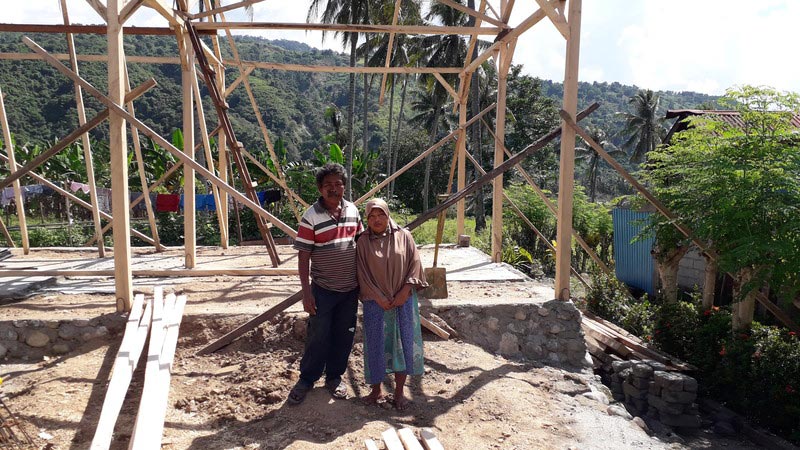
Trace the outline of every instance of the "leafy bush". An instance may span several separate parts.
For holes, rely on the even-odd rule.
[[[697,308],[693,303],[680,301],[662,304],[659,309],[653,332],[653,341],[659,348],[668,353],[687,360],[695,346],[695,334],[699,324],[699,318]]]
[[[627,289],[616,277],[608,275],[604,273],[597,273],[592,276],[591,287],[586,296],[586,301],[588,310],[615,323],[621,323],[623,319],[626,315],[630,306],[630,297],[627,293]]]
[[[657,314],[657,310],[656,306],[650,303],[646,294],[640,301],[631,301],[629,302],[627,311],[621,319],[621,323],[622,327],[634,334],[643,338],[647,342],[652,342],[652,336],[655,325],[655,319]]]

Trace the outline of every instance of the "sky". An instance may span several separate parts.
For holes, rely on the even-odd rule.
[[[800,61],[793,46],[800,42],[800,0],[583,0],[579,80],[586,82],[617,82],[655,90],[688,91],[720,95],[728,88],[744,84],[769,86],[784,91],[800,92]],[[524,72],[545,79],[564,81],[565,41],[552,24],[545,19],[523,34],[516,47],[513,62],[524,66]],[[0,23],[63,23],[59,0],[29,0],[4,2]],[[254,20],[261,22],[305,22],[310,0],[267,0],[254,6]],[[282,32],[250,32],[266,38],[296,40],[314,47],[343,51],[339,41],[332,34],[323,42],[319,32]],[[72,23],[97,24],[103,22],[84,0],[67,0]],[[514,27],[539,8],[535,0],[517,0],[510,23]],[[165,26],[165,21],[147,8],[141,8],[126,25]],[[245,16],[228,13],[228,21],[248,20]],[[237,0],[225,0],[222,4],[230,4]],[[499,2],[490,0],[497,10]]]

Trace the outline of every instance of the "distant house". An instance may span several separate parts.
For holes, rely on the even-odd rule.
[[[617,278],[629,285],[642,290],[652,295],[655,291],[658,280],[650,251],[654,239],[641,240],[636,242],[630,242],[631,238],[637,234],[644,216],[656,212],[628,212],[615,210],[612,216],[614,220],[614,243],[617,262],[616,271]],[[708,115],[733,126],[743,127],[744,123],[738,111],[724,110],[707,110],[682,109],[678,110],[667,110],[666,119],[676,119],[664,140],[664,144],[669,145],[674,135],[689,128],[689,124],[686,118],[693,116]],[[691,291],[696,287],[701,290],[704,283],[705,259],[696,249],[686,254],[680,262],[678,276],[678,287],[685,291]],[[721,275],[718,277],[716,297],[721,300],[730,299],[732,292],[732,283],[730,279]],[[800,115],[795,115],[791,121],[792,125],[800,130]],[[624,258],[627,262],[620,264],[619,258]]]

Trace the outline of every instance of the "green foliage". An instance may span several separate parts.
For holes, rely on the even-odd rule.
[[[653,332],[653,343],[666,352],[684,359],[690,356],[695,346],[695,332],[699,324],[699,318],[697,308],[693,303],[679,301],[677,302],[669,302],[661,304],[658,310]]]
[[[591,286],[586,295],[586,300],[587,308],[590,312],[616,323],[621,323],[623,319],[628,313],[630,300],[625,286],[613,276],[598,272],[591,277]]]
[[[655,305],[651,304],[646,294],[640,301],[629,301],[627,310],[620,321],[620,325],[627,330],[636,335],[641,337],[647,342],[651,342],[653,334],[657,312]]]
[[[29,243],[31,247],[63,247],[82,246],[92,235],[93,231],[91,227],[74,226],[70,227],[65,226],[58,228],[50,228],[40,227],[30,228],[28,233]]]

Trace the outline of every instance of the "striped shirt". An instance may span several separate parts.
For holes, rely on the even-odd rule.
[[[299,225],[294,247],[297,251],[306,251],[311,253],[311,277],[314,283],[323,288],[339,292],[348,292],[358,287],[356,271],[356,238],[363,230],[358,208],[351,202],[342,199],[342,210],[338,222],[334,220],[324,206],[321,198],[304,213]]]

